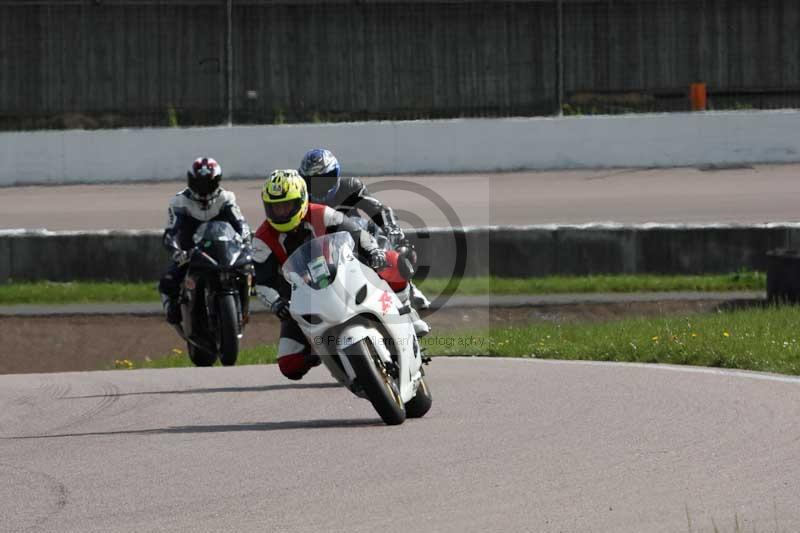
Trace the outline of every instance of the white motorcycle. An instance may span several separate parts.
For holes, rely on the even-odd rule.
[[[282,267],[283,276],[292,287],[289,311],[301,328],[312,348],[337,381],[362,398],[367,398],[386,424],[402,424],[406,418],[423,417],[431,407],[432,398],[424,377],[423,357],[412,322],[412,308],[402,304],[395,293],[381,277],[356,258],[354,240],[348,232],[337,232],[308,241],[295,250]]]

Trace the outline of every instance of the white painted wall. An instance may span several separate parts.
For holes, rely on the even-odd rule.
[[[800,111],[748,111],[581,117],[486,119],[265,126],[83,131],[79,130],[0,133],[0,185],[43,183],[108,182],[181,178],[191,160],[203,153],[219,159],[228,178],[261,176],[275,168],[295,168],[304,152],[313,147],[328,147],[338,156],[347,174],[376,175],[408,173],[616,167],[664,167],[689,165],[800,162]]]

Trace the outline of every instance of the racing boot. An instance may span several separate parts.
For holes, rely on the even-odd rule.
[[[162,303],[164,309],[166,321],[170,324],[176,325],[181,323],[182,316],[180,303],[177,297],[170,297],[162,293],[161,295]]]
[[[421,290],[414,285],[409,281],[411,303],[412,307],[417,310],[422,310],[430,308],[431,303]]]
[[[421,319],[419,315],[415,309],[412,309],[412,321],[414,328],[416,334],[419,339],[430,333],[431,329],[428,323]]]
[[[430,327],[425,321],[421,319],[415,308],[411,305],[410,314],[414,329],[417,336],[419,338],[423,337],[432,331]],[[412,285],[409,283],[405,288],[400,291],[397,291],[396,294],[401,303],[405,305],[409,304]]]

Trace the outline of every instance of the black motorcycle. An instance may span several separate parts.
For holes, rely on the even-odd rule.
[[[222,221],[211,221],[200,226],[194,236],[195,247],[190,251],[188,271],[181,285],[182,324],[175,324],[176,331],[186,340],[190,359],[197,366],[212,366],[218,358],[223,366],[234,366],[238,356],[239,342],[249,318],[249,300],[253,271],[251,251],[240,236],[229,223]]]

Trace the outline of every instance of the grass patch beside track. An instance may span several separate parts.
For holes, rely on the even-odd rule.
[[[498,295],[513,294],[596,293],[611,292],[615,293],[687,291],[715,292],[764,290],[766,286],[766,275],[760,272],[741,272],[724,275],[684,276],[634,275],[613,275],[570,277],[563,276],[539,278],[518,278],[478,277],[461,279],[455,290],[455,294],[468,295],[494,294]],[[104,303],[149,302],[159,300],[156,282],[128,283],[96,282],[42,282],[30,283],[18,283],[0,284],[0,305],[31,304]],[[429,279],[417,285],[432,296],[442,293],[448,284],[448,279]]]
[[[681,364],[772,372],[796,375],[800,374],[800,306],[773,306],[761,308],[705,314],[656,318],[636,318],[593,324],[543,324],[456,332],[422,339],[430,355],[478,355],[556,359]]]
[[[464,330],[427,337],[421,341],[431,356],[460,355],[490,356],[680,364],[774,372],[800,376],[800,332],[797,327],[800,317],[800,306],[772,306],[768,307],[685,316],[671,316],[656,318],[638,318],[586,324],[536,324],[527,326]],[[186,354],[181,350],[164,358],[143,362],[117,362],[117,368],[153,368],[191,365]],[[275,361],[275,345],[264,346],[241,351],[238,365],[271,363]]]
[[[185,345],[179,338],[176,338],[176,344],[182,344],[182,348],[174,348],[171,353],[165,356],[141,361],[132,361],[127,359],[117,360],[114,361],[112,367],[119,369],[150,368],[165,368],[188,367],[194,366],[191,362],[186,352]],[[237,365],[271,364],[276,362],[277,345],[273,344],[269,344],[252,348],[242,349],[239,354]]]
[[[159,295],[157,289],[157,282],[125,283],[113,282],[21,282],[17,283],[0,284],[0,305],[31,304],[70,304],[93,303],[126,303],[159,301]]]

